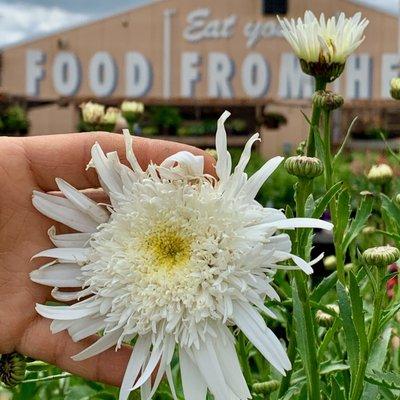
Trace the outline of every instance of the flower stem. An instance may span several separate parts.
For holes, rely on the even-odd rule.
[[[315,333],[315,325],[309,299],[309,292],[307,283],[307,279],[301,271],[294,271],[293,275],[300,303],[302,323],[306,328],[306,332],[301,332],[297,331],[297,334],[306,335],[307,347],[307,354],[302,356],[307,377],[308,391],[308,400],[320,400],[320,393],[319,370],[316,345],[317,341]],[[305,217],[305,206],[306,200],[312,189],[312,180],[306,179],[299,179],[296,192],[296,217]],[[303,258],[307,258],[306,250],[307,243],[302,242],[308,240],[308,235],[302,235],[302,230],[297,230],[297,255]]]
[[[359,400],[363,392],[364,387],[364,383],[365,373],[369,357],[371,353],[372,347],[376,339],[377,339],[380,320],[382,312],[382,308],[384,300],[385,290],[385,285],[383,285],[383,281],[385,274],[385,268],[377,268],[378,279],[377,280],[380,289],[376,292],[373,305],[373,313],[371,323],[368,334],[368,350],[366,355],[360,359],[360,363],[355,380],[353,386],[351,395],[350,400]]]
[[[239,356],[240,358],[244,376],[247,383],[250,387],[252,384],[252,375],[249,364],[248,359],[248,355],[246,350],[246,346],[245,342],[244,335],[241,331],[238,338]]]
[[[316,126],[318,129],[321,113],[321,108],[313,104],[312,109],[311,124],[309,129],[309,133],[307,143],[307,153],[306,151],[307,156],[314,157],[315,155],[315,140],[314,135],[317,134],[315,131]],[[316,91],[325,90],[326,86],[326,81],[319,79],[321,78],[316,78],[315,81]]]
[[[61,374],[43,377],[42,378],[28,379],[21,382],[21,384],[30,383],[40,382],[56,380],[70,377],[73,374],[67,373],[63,373]]]

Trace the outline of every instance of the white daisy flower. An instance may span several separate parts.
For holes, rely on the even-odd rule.
[[[339,17],[332,17],[326,20],[323,12],[320,16],[319,21],[311,11],[306,11],[304,15],[304,19],[291,20],[278,18],[282,28],[282,33],[291,46],[301,62],[302,67],[305,73],[315,76],[321,75],[331,81],[337,78],[343,70],[346,61],[349,55],[355,51],[360,45],[364,39],[363,33],[369,22],[366,18],[362,19],[360,11],[350,18],[346,18],[344,13],[340,13]]]
[[[50,328],[54,334],[66,329],[75,342],[102,331],[102,338],[72,358],[78,361],[94,356],[111,347],[119,348],[123,342],[134,342],[134,348],[122,384],[120,399],[125,400],[133,389],[141,387],[142,399],[151,399],[165,373],[176,399],[170,366],[174,350],[178,351],[185,400],[200,400],[206,398],[207,389],[219,400],[251,398],[233,345],[235,340],[229,325],[236,325],[272,365],[283,374],[292,367],[280,341],[268,327],[260,313],[275,317],[264,304],[266,298],[280,300],[271,284],[276,269],[301,269],[308,274],[312,272],[310,265],[291,253],[291,243],[288,235],[278,231],[298,227],[331,229],[331,223],[305,218],[286,219],[282,211],[261,206],[254,198],[261,186],[282,161],[283,157],[274,157],[249,179],[244,170],[250,158],[252,144],[260,139],[258,134],[253,135],[247,143],[238,164],[232,173],[224,122],[230,114],[226,111],[219,120],[216,141],[218,157],[216,168],[217,180],[204,173],[204,158],[184,151],[175,154],[159,165],[150,164],[144,172],[133,153],[131,136],[125,130],[126,156],[132,168],[121,164],[115,152],[104,154],[98,143],[93,146],[90,166],[96,169],[103,187],[109,196],[111,205],[106,210],[61,179],[56,181],[65,198],[34,192],[33,204],[41,213],[78,231],[74,233],[58,235],[53,227],[48,233],[56,248],[43,251],[35,256],[56,259],[31,273],[31,279],[37,283],[54,287],[52,295],[58,301],[76,301],[73,305],[61,306],[37,305],[38,314],[53,320]],[[76,287],[74,292],[62,290]],[[154,381],[150,377],[157,371]]]

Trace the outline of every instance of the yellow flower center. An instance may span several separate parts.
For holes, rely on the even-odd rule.
[[[170,270],[184,266],[189,261],[191,253],[191,238],[183,234],[175,227],[165,224],[161,224],[154,229],[145,237],[143,242],[144,246],[144,251],[149,258],[154,267],[161,267]]]

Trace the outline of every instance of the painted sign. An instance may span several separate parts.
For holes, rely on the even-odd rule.
[[[171,86],[179,86],[179,96],[183,98],[196,98],[198,86],[206,75],[206,95],[210,98],[218,98],[231,99],[236,97],[233,88],[233,82],[238,82],[247,98],[264,98],[272,95],[269,91],[271,81],[276,79],[279,83],[277,95],[284,99],[308,98],[313,92],[313,79],[302,72],[296,56],[291,53],[282,53],[280,57],[280,66],[274,77],[267,55],[254,50],[255,46],[263,40],[270,40],[281,36],[280,29],[276,20],[249,21],[244,23],[243,28],[239,31],[237,15],[232,14],[222,18],[213,18],[210,8],[198,8],[188,13],[185,25],[182,30],[182,40],[193,45],[206,41],[213,41],[218,39],[235,40],[235,35],[244,35],[247,52],[242,60],[235,60],[227,53],[219,51],[210,51],[205,54],[198,51],[183,51],[180,55],[180,82],[172,82],[171,71],[172,66],[171,55],[172,46],[171,33],[175,10],[168,9],[164,11],[163,50],[163,66],[156,66],[140,52],[130,50],[125,53],[123,62],[118,64],[111,54],[106,51],[95,52],[90,59],[87,71],[83,74],[81,61],[77,55],[70,51],[61,51],[56,54],[50,66],[46,61],[46,53],[39,49],[29,49],[26,53],[26,94],[30,96],[39,96],[42,81],[46,76],[51,77],[55,92],[61,96],[74,96],[79,92],[83,78],[88,80],[89,88],[95,97],[113,96],[119,79],[124,80],[124,96],[136,98],[150,96],[153,85],[153,75],[161,72],[163,80],[163,98],[171,97]],[[371,56],[365,53],[352,56],[347,63],[345,77],[345,86],[340,89],[348,99],[369,99],[372,95],[373,65]],[[389,98],[389,81],[399,74],[400,55],[396,53],[385,54],[381,56],[380,98]],[[208,69],[206,74],[200,74],[201,67]]]

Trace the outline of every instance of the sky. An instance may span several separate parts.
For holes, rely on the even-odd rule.
[[[0,47],[2,47],[33,38],[37,36],[45,35],[61,29],[65,29],[126,10],[138,5],[150,2],[152,0],[0,0]],[[386,11],[397,12],[399,8],[398,4],[400,0],[351,0],[357,3],[364,4],[368,4]]]

